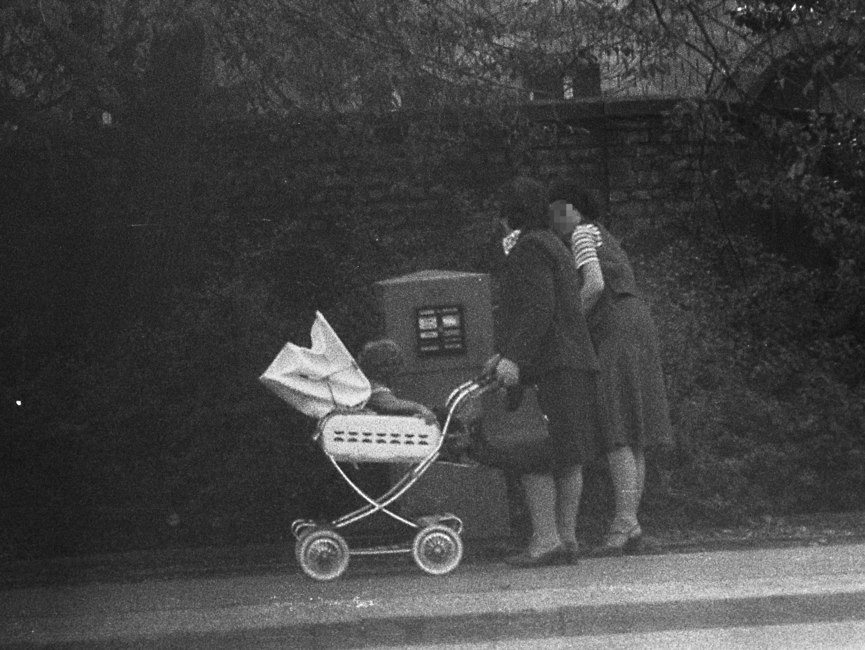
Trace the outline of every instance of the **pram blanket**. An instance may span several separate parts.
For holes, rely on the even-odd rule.
[[[311,347],[307,349],[288,342],[259,379],[266,386],[279,397],[304,414],[319,419],[338,408],[360,408],[368,401],[371,391],[370,383],[337,335],[320,312],[316,312],[316,318],[311,329]]]

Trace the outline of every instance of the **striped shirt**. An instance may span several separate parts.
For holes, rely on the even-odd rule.
[[[594,224],[579,224],[573,231],[571,237],[571,248],[577,268],[579,268],[592,261],[598,262],[597,250],[603,243],[601,232]],[[518,241],[521,231],[515,229],[501,241],[505,255],[509,254]]]
[[[516,244],[522,231],[518,230],[514,230],[506,236],[502,241],[503,250],[506,256],[508,255]]]
[[[577,268],[580,268],[591,261],[598,262],[597,250],[603,243],[601,232],[595,225],[589,224],[581,224],[576,227],[571,236],[571,248]]]

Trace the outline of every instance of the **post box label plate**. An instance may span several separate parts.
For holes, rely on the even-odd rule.
[[[416,349],[419,357],[427,357],[461,355],[467,354],[465,320],[462,305],[441,305],[439,306],[424,306],[416,309]]]

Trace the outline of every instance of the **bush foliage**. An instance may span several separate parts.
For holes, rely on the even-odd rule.
[[[741,111],[730,114],[708,104],[686,107],[674,119],[686,129],[698,125],[707,151],[715,152],[702,161],[712,208],[701,215],[675,215],[667,223],[682,233],[650,258],[644,272],[656,299],[655,312],[660,324],[675,421],[687,451],[683,464],[668,477],[669,494],[654,495],[660,502],[669,497],[687,517],[734,519],[772,513],[854,510],[862,506],[865,441],[865,333],[863,285],[863,170],[861,120],[806,112]]]
[[[124,190],[136,171],[126,160],[87,156],[100,132],[57,144],[51,134],[4,133],[4,146],[19,164],[4,167],[16,190],[9,196],[2,273],[13,280],[3,297],[0,342],[3,368],[2,553],[27,556],[200,544],[236,544],[285,540],[293,517],[340,514],[354,498],[307,439],[313,424],[266,392],[256,379],[287,340],[305,344],[314,310],[322,310],[353,351],[380,327],[370,283],[423,268],[492,271],[493,220],[486,201],[498,181],[515,169],[543,172],[532,145],[540,136],[519,120],[447,129],[406,125],[397,139],[365,117],[357,122],[243,130],[220,157],[190,157],[185,213],[148,221]],[[795,248],[774,236],[767,214],[796,189],[820,206],[831,202],[835,225],[859,233],[861,195],[816,175],[824,161],[806,146],[807,164],[793,175],[753,176],[732,167],[708,174],[717,212],[698,209],[660,215],[650,225],[638,225],[624,238],[659,325],[674,425],[681,445],[674,459],[653,458],[645,521],[660,525],[731,521],[762,514],[854,509],[865,495],[862,294],[855,280],[861,252],[825,224],[818,209],[800,216],[810,226]],[[587,517],[608,517],[603,462],[593,466]],[[490,146],[490,132],[507,134],[512,143],[504,149]],[[837,257],[794,255],[808,246],[824,249]]]

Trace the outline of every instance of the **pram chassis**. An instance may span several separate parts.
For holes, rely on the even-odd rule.
[[[424,438],[423,444],[417,444],[418,438],[408,433],[402,438],[389,426],[391,433],[365,434],[369,436],[387,436],[394,444],[345,445],[344,431],[328,425],[330,414],[320,421],[314,437],[331,463],[346,482],[367,504],[326,524],[307,519],[294,520],[291,529],[296,540],[295,555],[304,573],[311,578],[324,581],[338,578],[347,568],[350,556],[397,554],[411,553],[416,564],[424,571],[432,575],[443,575],[458,567],[463,555],[462,520],[454,514],[426,516],[412,520],[393,511],[390,506],[409,490],[439,457],[444,443],[450,433],[458,408],[468,398],[478,396],[492,385],[490,378],[480,378],[465,382],[452,391],[446,402],[447,415],[440,431],[434,426],[430,427],[432,435]],[[378,512],[382,513],[417,531],[412,543],[350,549],[345,539],[338,531]],[[365,462],[414,463],[394,485],[377,499],[370,496],[351,479],[342,466],[341,462]],[[417,418],[408,416],[374,416],[396,426],[403,424],[416,428],[424,423]],[[363,415],[357,412],[336,411],[332,417],[357,422]],[[354,448],[363,453],[355,455]]]

